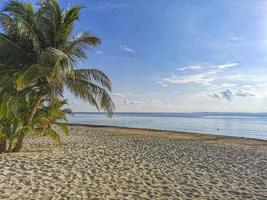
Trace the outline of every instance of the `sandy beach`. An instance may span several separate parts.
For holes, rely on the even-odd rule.
[[[133,129],[101,127],[71,126],[71,132],[69,136],[63,137],[61,145],[55,145],[51,139],[47,138],[27,137],[22,152],[18,153],[0,155],[0,199],[134,199],[138,200],[143,199],[242,199],[267,199],[267,141],[230,137],[196,134],[179,133]]]

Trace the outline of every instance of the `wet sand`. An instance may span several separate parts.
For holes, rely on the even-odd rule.
[[[51,139],[47,138],[27,137],[22,152],[18,153],[0,155],[0,199],[138,199],[222,199],[267,199],[267,141],[240,138],[198,134],[179,133],[147,130],[104,127],[77,126],[71,126],[70,136],[64,137],[61,145],[55,145]]]

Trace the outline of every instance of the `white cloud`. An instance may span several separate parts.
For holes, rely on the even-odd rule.
[[[112,96],[119,97],[140,97],[144,95],[133,93],[128,91],[126,92],[122,92],[112,93]]]
[[[93,10],[98,11],[103,11],[107,10],[114,9],[122,8],[127,6],[127,4],[121,3],[115,3],[107,2],[103,2],[101,3],[97,6],[93,8]]]
[[[157,99],[152,99],[151,101],[152,103],[161,104],[163,103],[161,100]]]
[[[226,90],[221,92],[222,96],[222,98],[224,98],[228,100],[229,101],[231,101],[233,97],[233,96],[232,92],[228,89]]]
[[[244,76],[240,74],[236,74],[234,75],[225,76],[224,79],[231,80],[239,80]]]
[[[157,81],[158,84],[162,87],[168,87],[168,85],[162,81]]]
[[[244,90],[240,90],[236,92],[236,96],[244,97],[255,96],[255,95],[249,92],[243,91]]]
[[[163,81],[173,84],[181,84],[194,83],[202,85],[207,86],[211,85],[211,82],[215,79],[213,78],[209,78],[206,74],[202,74],[186,75],[181,76],[173,74],[171,74],[171,76],[167,78],[164,78]]]
[[[111,95],[115,97],[125,97],[125,94],[123,93],[112,93]]]
[[[148,98],[148,99],[142,101],[140,100],[134,100],[124,99],[123,101],[125,105],[133,105],[131,106],[138,105],[153,105],[151,104],[156,105],[162,105],[170,103],[170,100],[162,100],[154,98],[150,99],[152,98]]]
[[[203,68],[199,65],[191,65],[184,67],[180,68],[176,68],[176,70],[181,71],[192,70],[196,70],[201,69]]]
[[[218,98],[227,99],[225,100],[231,101],[234,96],[232,91],[228,89],[225,90],[220,92],[221,93],[216,94],[216,93],[208,95],[210,97],[214,98]]]
[[[159,85],[162,87],[168,87],[168,85],[163,83]]]
[[[144,96],[140,95],[137,95],[130,92],[125,92],[123,93],[119,92],[117,93],[113,93],[112,95],[114,102],[115,100],[116,105],[121,105],[119,106],[125,107],[125,106],[130,109],[133,108],[139,108],[142,106],[148,106],[155,105],[153,106],[162,105],[160,106],[170,104],[171,101],[167,99],[161,100],[162,99],[152,98],[148,98],[144,99]]]
[[[256,96],[253,93],[245,91],[240,89],[237,91],[227,89],[225,90],[224,90],[218,93],[215,93],[208,95],[209,97],[218,98],[226,99],[226,100],[230,101],[235,97],[243,97],[243,98],[247,97],[251,97]]]
[[[232,63],[228,63],[217,65],[216,65],[205,67],[205,69],[200,72],[186,75],[175,74],[171,74],[170,77],[165,78],[161,81],[164,82],[165,82],[173,84],[182,84],[193,83],[198,84],[204,86],[210,86],[214,84],[213,82],[218,78],[217,75],[227,69],[230,68],[237,66],[239,64],[236,62],[230,62]]]
[[[217,68],[221,69],[230,68],[237,66],[239,64],[236,62],[231,62],[229,63],[218,65],[211,66],[211,68]]]
[[[123,102],[124,104],[129,106],[130,105],[141,105],[146,103],[142,101],[132,100],[132,101],[126,98],[122,100],[124,101]]]
[[[126,45],[119,45],[119,48],[124,51],[131,53],[135,53],[135,50],[131,48]]]
[[[171,103],[171,101],[167,99],[163,100],[158,99],[154,98],[150,99],[147,99],[146,104],[148,105],[152,104],[157,105],[165,105]]]
[[[214,84],[208,87],[207,89],[209,92],[213,92],[227,89],[232,88],[236,88],[237,86],[237,84],[231,83],[223,83],[219,84]]]
[[[221,98],[219,95],[214,93],[214,94],[207,95],[214,98]]]
[[[244,40],[242,39],[244,38],[234,36],[230,36],[232,37],[229,37],[229,39],[236,42]]]
[[[170,76],[161,80],[160,83],[162,84],[166,83],[173,84],[196,84],[204,87],[200,89],[190,89],[193,93],[202,96],[207,96],[219,99],[224,99],[230,101],[234,99],[238,99],[252,97],[267,97],[267,84],[263,77],[267,76],[256,76],[240,74],[232,75],[224,75],[225,71],[237,66],[238,66],[238,62],[229,62],[229,63],[214,65],[210,66],[202,67],[200,72],[191,72],[187,74],[175,73],[170,74]],[[185,94],[183,90],[180,91],[176,89],[171,92]],[[236,82],[234,81],[239,80]]]
[[[130,92],[120,93],[120,92],[118,93],[112,93],[112,97],[119,99],[119,101],[123,102],[123,104],[128,106],[133,105],[141,105],[146,103],[143,101],[132,99],[133,97],[137,97],[141,96],[137,94],[133,94]]]

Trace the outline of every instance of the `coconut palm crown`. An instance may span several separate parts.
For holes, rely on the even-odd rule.
[[[61,8],[58,0],[43,0],[37,5],[16,0],[10,0],[1,11],[0,16],[0,23],[3,31],[0,35],[0,93],[2,87],[2,93],[6,98],[21,94],[25,97],[25,93],[30,93],[34,98],[26,116],[24,126],[30,126],[38,109],[44,101],[44,99],[56,99],[59,97],[63,98],[64,90],[68,90],[77,97],[82,99],[98,109],[107,112],[108,116],[112,116],[114,105],[110,96],[111,88],[111,82],[107,76],[99,70],[91,68],[87,69],[78,67],[79,63],[87,58],[89,50],[100,44],[100,39],[94,35],[88,32],[79,33],[75,38],[73,33],[74,27],[74,23],[79,19],[79,15],[82,7],[78,6],[65,9]]]

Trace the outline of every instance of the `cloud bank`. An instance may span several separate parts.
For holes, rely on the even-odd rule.
[[[229,63],[222,64],[218,65],[215,65],[203,67],[199,65],[193,65],[182,68],[176,69],[179,71],[189,71],[187,74],[173,73],[168,77],[164,78],[162,81],[163,82],[171,84],[184,84],[191,83],[198,84],[204,86],[211,86],[218,77],[219,74],[224,72],[225,70],[238,66],[238,62],[231,62]],[[191,71],[189,70],[194,70],[196,69],[203,69],[199,72]]]
[[[243,98],[247,97],[251,97],[256,96],[252,93],[241,90],[236,91],[238,92],[234,92],[228,89],[225,90],[217,94],[215,93],[208,95],[209,96],[213,98],[219,98],[224,99],[230,101],[235,97],[243,97]]]

